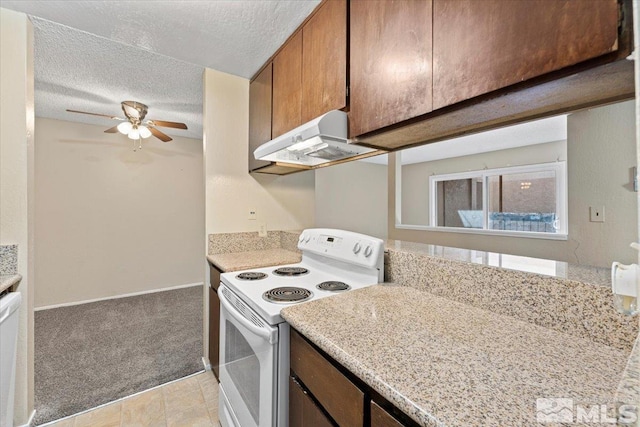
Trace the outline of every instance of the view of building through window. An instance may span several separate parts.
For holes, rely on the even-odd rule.
[[[560,214],[562,199],[558,193],[558,178],[564,167],[564,163],[508,168],[441,176],[430,177],[433,194],[432,201],[435,205],[432,211],[431,225],[441,227],[528,232],[553,233],[561,233]]]
[[[489,229],[500,230],[529,231],[555,233],[557,224],[556,197],[556,182],[555,171],[534,172],[507,174],[488,177],[489,195],[488,199],[489,221]]]

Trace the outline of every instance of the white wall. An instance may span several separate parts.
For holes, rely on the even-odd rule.
[[[629,263],[635,262],[637,257],[635,251],[629,247],[630,242],[638,242],[637,225],[637,194],[633,190],[633,174],[632,169],[636,164],[635,123],[635,109],[634,100],[600,108],[579,112],[568,117],[568,156],[569,232],[571,240],[576,243],[575,256],[576,261],[583,264],[602,265],[609,266],[613,260]],[[589,206],[605,206],[605,223],[589,222]]]
[[[315,206],[316,227],[322,227],[344,229],[385,239],[387,235],[387,166],[378,164],[356,161],[323,168],[316,169],[315,191],[316,195]]]
[[[206,185],[206,234],[216,233],[258,231],[258,223],[265,222],[268,230],[283,230],[307,228],[314,225],[314,171],[308,171],[286,176],[278,176],[248,173],[248,108],[249,80],[206,68],[204,79],[204,126]],[[258,212],[256,221],[248,220],[248,211],[255,208]]]
[[[0,244],[18,244],[18,272],[24,277],[17,289],[22,295],[18,337],[14,420],[16,425],[26,424],[34,407],[33,390],[33,290],[34,286],[33,269],[33,131],[34,98],[33,89],[33,31],[27,15],[0,8],[0,229]]]
[[[308,171],[286,176],[248,174],[248,124],[249,102],[249,80],[214,70],[204,69],[204,115],[203,120],[204,142],[204,174],[206,197],[206,232],[201,243],[201,266],[209,282],[209,273],[204,256],[207,252],[207,234],[241,232],[257,232],[261,223],[265,223],[268,230],[291,230],[311,227],[314,223],[314,171]],[[208,315],[209,287],[204,286],[203,353],[208,357]],[[248,220],[249,210],[257,210],[257,220]]]
[[[567,153],[569,236],[567,241],[556,241],[536,239],[397,229],[395,225],[395,155],[389,155],[389,238],[448,246],[551,259],[586,265],[609,267],[614,260],[626,263],[636,262],[637,256],[629,246],[630,242],[637,241],[637,195],[632,189],[632,167],[636,165],[635,120],[634,101],[625,102],[573,113],[568,118]],[[605,206],[605,223],[589,222],[589,206]]]
[[[176,137],[168,144],[152,138],[143,141],[143,150],[133,152],[131,140],[120,134],[106,134],[102,132],[110,125],[98,126],[50,119],[38,118],[36,122],[36,200],[35,221],[37,237],[35,307],[41,307],[203,282],[204,274],[201,267],[204,220],[202,140]]]

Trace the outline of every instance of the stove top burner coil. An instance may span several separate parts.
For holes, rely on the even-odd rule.
[[[282,267],[273,271],[274,274],[281,276],[298,276],[302,275],[310,273],[309,272],[309,270],[305,268],[301,267]]]
[[[267,277],[267,273],[257,272],[245,272],[237,275],[236,278],[240,280],[248,280],[250,281],[255,280],[259,280],[263,279]]]
[[[345,283],[344,282],[336,281],[326,281],[316,285],[316,288],[320,290],[336,292],[341,291],[345,291],[351,289],[351,287]]]
[[[313,293],[307,289],[295,287],[280,287],[269,290],[262,295],[263,299],[269,302],[285,304],[286,303],[290,303],[306,301],[312,297]]]

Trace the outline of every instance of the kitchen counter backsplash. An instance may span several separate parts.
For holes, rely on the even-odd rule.
[[[14,244],[15,245],[0,245],[0,275],[12,275],[17,273],[17,266],[18,246]]]
[[[297,245],[297,241],[300,231],[268,231],[266,237],[260,237],[257,232],[220,233],[216,234],[210,234],[208,237],[208,255],[264,250],[275,249],[280,248],[298,252]]]
[[[608,277],[609,269],[594,269],[586,267],[573,267],[565,263],[556,275],[545,275],[544,271],[554,262],[516,256],[518,263],[512,264],[511,268],[521,267],[516,270],[505,266],[497,267],[490,262],[495,254],[429,245],[389,240],[386,245],[385,268],[386,281],[426,291],[436,295],[497,313],[507,315],[535,324],[630,352],[638,335],[638,319],[618,314],[614,308]],[[541,267],[536,273],[521,270],[537,265]],[[499,256],[509,260],[509,256]]]

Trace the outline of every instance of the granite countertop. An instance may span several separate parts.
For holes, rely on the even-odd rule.
[[[615,402],[616,391],[629,357],[628,352],[460,303],[412,288],[384,284],[285,308],[282,312],[282,318],[422,426],[475,426],[536,425],[536,398],[572,398],[577,403],[605,404]]]
[[[301,253],[290,251],[285,249],[278,248],[274,249],[269,249],[208,255],[206,258],[223,272],[236,271],[262,267],[297,263],[301,261]]]
[[[618,387],[616,398],[616,402],[623,404],[631,404],[640,405],[640,334],[636,339],[633,349],[622,378]]]
[[[17,284],[21,281],[22,277],[20,274],[4,274],[0,275],[0,292],[1,292]]]

